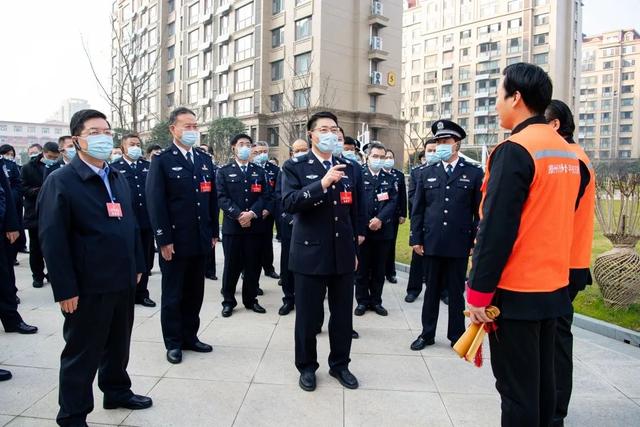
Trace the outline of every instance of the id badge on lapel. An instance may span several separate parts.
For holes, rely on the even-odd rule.
[[[340,192],[340,198],[341,204],[345,204],[349,205],[352,204],[353,199],[352,198],[352,192],[345,189],[345,191]]]
[[[202,181],[204,182],[200,182],[200,191],[204,193],[210,193],[212,190],[212,183],[208,181]]]
[[[251,185],[251,192],[254,193],[261,193],[262,191],[262,185],[258,183],[255,183]]]
[[[106,203],[106,204],[108,216],[112,218],[121,218],[123,217],[122,210],[120,203],[112,202],[111,202]]]
[[[381,201],[385,201],[389,200],[389,196],[388,192],[377,193],[377,200],[381,202]]]

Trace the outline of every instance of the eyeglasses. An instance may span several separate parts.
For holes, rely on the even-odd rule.
[[[336,134],[340,131],[340,128],[338,127],[321,127],[311,130],[313,131],[317,131],[322,134],[325,134],[330,132]]]
[[[89,129],[86,136],[94,136],[102,134],[109,136],[113,136],[113,131],[110,129],[104,129],[102,130],[94,128],[90,128],[92,129]]]

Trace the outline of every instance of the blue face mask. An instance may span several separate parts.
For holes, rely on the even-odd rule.
[[[391,169],[394,167],[394,159],[388,158],[384,160],[384,164],[383,165],[384,169],[390,170]]]
[[[88,147],[87,145],[86,153],[90,156],[99,160],[107,161],[110,158],[113,147],[113,137],[109,135],[100,134],[98,135],[90,135],[86,138]]]
[[[356,153],[353,151],[343,151],[342,156],[347,159],[357,162],[358,160]]]
[[[425,156],[425,164],[429,165],[437,163],[439,160],[435,153],[427,153]]]
[[[317,144],[317,148],[323,153],[327,154],[328,153],[332,153],[335,149],[338,142],[337,135],[330,132],[326,133],[320,134],[319,140]]]
[[[71,160],[76,156],[77,152],[76,149],[72,147],[73,148],[69,148],[65,149],[66,157],[69,159],[67,160]]]
[[[142,155],[142,151],[140,147],[136,146],[132,146],[128,148],[128,152],[127,153],[130,158],[134,161],[137,161]]]
[[[340,156],[343,152],[344,146],[344,142],[337,141],[336,145],[333,151],[333,155],[336,156]]]
[[[180,142],[185,145],[189,147],[190,147],[194,146],[199,139],[200,135],[198,131],[191,131],[187,130],[189,131],[183,131]]]
[[[42,157],[41,161],[47,166],[51,166],[56,163],[56,160],[49,159],[45,157]]]
[[[262,153],[257,155],[254,157],[254,163],[256,163],[261,166],[264,166],[268,160],[268,156],[266,153]]]
[[[293,154],[293,157],[297,158],[305,155],[308,154],[308,151],[304,151],[300,152]]]
[[[452,145],[448,144],[439,144],[436,148],[435,156],[440,160],[444,162],[446,162],[452,155],[453,154]]]
[[[370,159],[368,163],[370,168],[373,172],[378,172],[383,167],[385,159]]]
[[[251,152],[251,148],[246,146],[242,146],[242,147],[237,148],[236,152],[239,160],[244,161],[248,160],[250,156]]]

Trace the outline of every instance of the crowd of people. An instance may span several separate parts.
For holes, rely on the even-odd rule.
[[[496,106],[501,126],[513,134],[493,149],[485,171],[459,155],[466,131],[450,120],[435,121],[420,164],[411,170],[408,188],[393,151],[378,141],[363,146],[344,132],[333,112],[317,112],[308,120],[306,138],[291,143],[290,158],[280,168],[269,157],[269,145],[242,133],[230,139],[231,161],[217,165],[207,147],[201,144],[196,114],[181,106],[168,117],[172,139],[166,148],[150,145],[144,157],[142,140],[135,134],[124,135],[116,148],[108,118],[98,110],[79,110],[70,121],[70,134],[57,142],[28,148],[31,160],[20,169],[11,146],[0,147],[4,174],[0,174],[0,222],[4,236],[0,244],[0,298],[0,315],[5,331],[31,335],[38,330],[20,317],[14,268],[27,229],[33,286],[40,289],[48,281],[64,318],[64,348],[61,354],[58,425],[84,426],[94,403],[92,384],[97,372],[105,408],[147,409],[153,405],[150,397],[133,394],[127,368],[135,304],[153,308],[159,296],[163,339],[169,364],[183,363],[183,351],[212,352],[212,346],[198,339],[205,279],[217,280],[215,249],[221,242],[224,256],[221,317],[230,318],[237,306],[236,288],[241,279],[241,305],[259,315],[267,311],[259,302],[261,274],[279,280],[283,295],[279,315],[286,316],[295,310],[295,366],[300,373],[299,386],[307,392],[316,389],[317,337],[324,325],[324,299],[328,299],[329,373],[344,387],[355,389],[360,384],[349,368],[351,343],[360,336],[353,328],[352,315],[389,315],[382,301],[385,281],[396,283],[395,250],[399,227],[410,217],[409,244],[413,249],[405,302],[414,303],[424,287],[421,334],[409,346],[416,352],[434,344],[440,301],[449,303],[447,337],[452,347],[465,331],[464,304],[472,322],[490,324],[491,365],[502,400],[502,424],[509,426],[563,425],[571,395],[572,359],[572,300],[590,281],[589,267],[596,181],[589,160],[572,138],[575,127],[570,109],[562,101],[552,100],[552,84],[547,74],[537,66],[521,63],[505,68]],[[161,276],[161,295],[149,295],[148,284],[157,253]],[[278,275],[274,265],[274,226],[282,248]],[[497,306],[502,314],[495,320],[486,315],[488,305]],[[0,369],[0,380],[11,379],[11,373]]]

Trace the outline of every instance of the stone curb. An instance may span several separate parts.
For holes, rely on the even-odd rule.
[[[640,347],[640,332],[638,332],[628,329],[606,322],[577,313],[575,313],[573,323],[576,326],[594,333],[626,343],[636,347]],[[396,270],[405,273],[409,273],[410,266],[402,263],[396,262]]]

